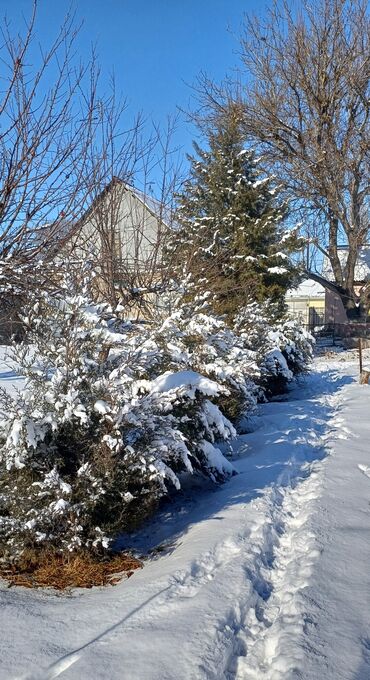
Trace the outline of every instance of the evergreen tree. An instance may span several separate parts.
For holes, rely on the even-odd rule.
[[[245,138],[242,128],[240,112],[237,106],[232,105],[227,112],[220,116],[213,130],[207,134],[208,149],[204,150],[194,143],[197,157],[188,157],[191,163],[190,174],[178,199],[177,220],[179,227],[175,234],[167,254],[178,280],[186,281],[186,299],[193,299],[208,293],[208,300],[214,312],[224,314],[232,320],[242,307],[252,301],[260,302],[269,299],[284,308],[284,293],[297,279],[297,270],[288,256],[299,247],[295,232],[283,229],[283,221],[286,216],[286,207],[276,201],[277,189],[272,178],[261,178],[254,153],[244,148]]]

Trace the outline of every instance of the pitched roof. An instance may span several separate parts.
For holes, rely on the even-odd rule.
[[[149,196],[132,185],[129,184],[119,177],[113,176],[109,182],[93,200],[91,204],[82,217],[78,221],[75,226],[75,231],[78,231],[81,225],[85,223],[88,217],[93,213],[95,209],[109,192],[117,186],[121,186],[126,191],[130,192],[135,198],[139,200],[152,215],[166,226],[170,226],[173,223],[172,212],[169,207],[153,197]]]
[[[125,189],[129,191],[144,204],[147,209],[156,217],[160,220],[164,222],[168,226],[172,224],[173,218],[171,209],[163,203],[152,196],[146,193],[141,191],[135,187],[124,182]]]
[[[325,288],[317,282],[307,279],[300,284],[297,288],[288,290],[286,294],[286,299],[301,298],[325,298]]]

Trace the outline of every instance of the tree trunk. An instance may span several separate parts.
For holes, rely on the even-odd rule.
[[[349,288],[345,288],[332,281],[326,279],[320,275],[313,272],[307,271],[307,277],[321,284],[326,289],[336,294],[341,299],[348,322],[363,322],[367,321],[368,307],[364,300],[357,298],[353,290]]]

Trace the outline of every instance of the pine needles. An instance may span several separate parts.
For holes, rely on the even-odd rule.
[[[67,554],[60,554],[51,550],[35,551],[31,550],[24,553],[20,561],[12,566],[0,567],[0,577],[6,581],[9,586],[21,586],[29,588],[49,587],[58,590],[63,590],[73,588],[91,588],[95,586],[115,585],[125,578],[129,578],[138,569],[142,568],[142,562],[128,553],[122,553],[99,559],[86,551]]]

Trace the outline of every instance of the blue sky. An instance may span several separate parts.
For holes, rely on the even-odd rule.
[[[114,70],[119,91],[128,99],[132,113],[142,110],[148,118],[152,117],[160,124],[166,120],[167,115],[175,113],[177,106],[187,110],[192,95],[190,87],[202,69],[219,82],[225,73],[239,64],[239,38],[244,12],[258,11],[259,3],[249,0],[75,0],[72,4],[76,11],[77,20],[84,21],[78,41],[79,50],[82,57],[87,56],[92,42],[96,44],[103,73],[107,76]],[[70,5],[69,0],[39,0],[37,31],[41,43],[48,41],[57,28]],[[32,0],[0,0],[0,15],[7,14],[13,28],[19,28],[23,22],[22,16],[28,16],[32,7]],[[191,141],[196,132],[182,119],[176,137],[176,143],[186,151],[191,150]]]

